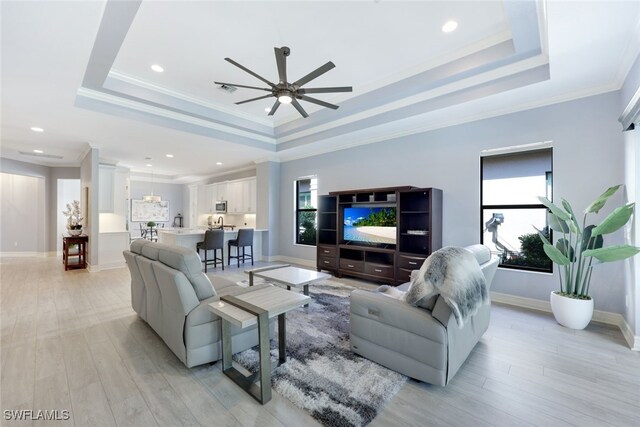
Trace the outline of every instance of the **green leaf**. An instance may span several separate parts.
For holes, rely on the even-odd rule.
[[[564,255],[555,247],[549,244],[545,243],[543,246],[544,251],[551,260],[555,263],[562,266],[570,263],[569,259]]]
[[[570,218],[569,214],[568,214],[563,210],[555,205],[545,197],[539,196],[538,198],[543,205],[544,205],[554,214],[560,219],[566,221],[568,221]]]
[[[624,226],[629,221],[634,209],[634,203],[629,203],[627,205],[617,208],[612,212],[597,226],[592,231],[592,235],[602,235],[612,233]]]
[[[640,253],[640,248],[628,245],[616,245],[605,248],[602,248],[586,250],[582,255],[593,257],[603,262],[610,262],[617,261],[629,258],[639,253]]]
[[[606,202],[623,184],[619,184],[619,185],[609,188],[603,193],[593,202],[585,209],[585,213],[598,213],[604,206]]]
[[[568,213],[570,216],[570,223],[569,223],[571,230],[572,233],[577,233],[578,230],[580,226],[579,225],[576,217],[572,208],[570,204],[567,200],[563,199],[562,200],[562,204],[564,208]]]
[[[568,240],[564,238],[560,238],[556,243],[556,247],[566,258],[572,262],[576,261],[575,260],[575,253],[574,248],[570,245]]]
[[[595,225],[588,225],[583,231],[582,246],[582,250],[602,248],[603,246],[603,239],[602,235],[594,236],[590,244],[589,242],[592,236],[592,231]]]
[[[549,245],[552,246],[550,242],[546,237],[542,231],[538,229],[534,226],[534,228],[538,233],[538,234],[543,242],[543,244]]]
[[[558,218],[554,215],[548,211],[547,216],[547,221],[548,225],[552,230],[557,231],[563,233],[569,233],[569,227],[567,224],[567,222]]]

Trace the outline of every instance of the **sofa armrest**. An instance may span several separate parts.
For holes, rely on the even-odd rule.
[[[401,330],[407,331],[439,343],[446,343],[446,332],[442,324],[433,318],[430,311],[421,308],[412,306],[403,301],[386,296],[381,293],[359,290],[354,290],[351,295],[350,314],[365,318],[386,324]]]
[[[432,316],[436,319],[446,328],[452,325],[457,327],[456,321],[452,311],[450,307],[440,295],[438,297],[432,311]]]

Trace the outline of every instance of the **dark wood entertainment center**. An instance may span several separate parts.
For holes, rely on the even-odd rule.
[[[419,268],[430,253],[442,247],[442,190],[431,188],[419,188],[407,186],[331,192],[327,195],[318,197],[317,270],[326,270],[339,277],[346,275],[397,285],[409,281],[411,271]],[[345,208],[395,208],[396,222],[395,244],[370,244],[357,241],[344,240],[344,216]]]

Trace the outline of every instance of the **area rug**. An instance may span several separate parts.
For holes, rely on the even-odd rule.
[[[309,308],[293,310],[287,314],[287,362],[275,369],[272,376],[272,385],[274,390],[287,398],[297,406],[309,412],[311,416],[326,426],[363,426],[372,421],[381,409],[400,389],[408,378],[352,353],[349,341],[349,295],[354,288],[328,281],[310,286],[312,301]],[[256,347],[233,356],[235,360],[250,371],[256,372],[258,364],[258,353]],[[272,341],[271,357],[274,363],[278,356],[277,339]]]

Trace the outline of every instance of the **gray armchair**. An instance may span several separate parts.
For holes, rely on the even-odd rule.
[[[350,324],[350,337],[352,351],[393,370],[415,379],[437,385],[446,385],[453,377],[488,327],[490,316],[490,304],[482,306],[477,313],[466,321],[463,328],[459,329],[451,309],[439,295],[431,301],[430,308],[415,307],[408,304],[403,300],[391,298],[383,293],[357,290],[351,293]],[[484,275],[489,289],[497,268],[498,258],[492,257],[488,248],[482,244],[466,247],[474,253]],[[406,292],[410,283],[406,283],[397,288]]]

